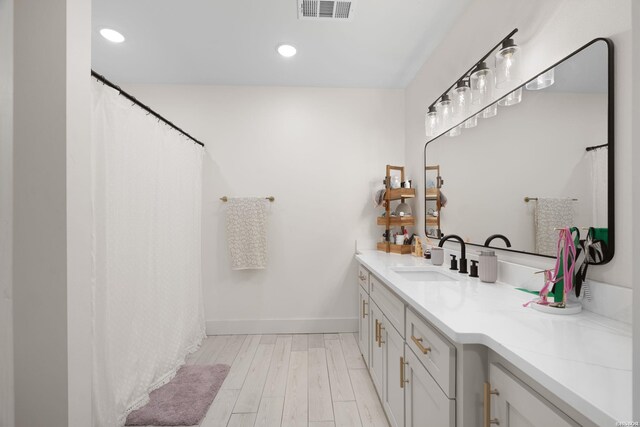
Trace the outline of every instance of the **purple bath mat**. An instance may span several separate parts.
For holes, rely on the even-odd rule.
[[[186,365],[181,367],[174,378],[166,384],[150,393],[150,402],[141,408],[131,412],[128,416],[126,422],[126,426],[189,426],[199,424],[203,418],[218,392],[230,369],[228,365],[219,364],[215,365]]]

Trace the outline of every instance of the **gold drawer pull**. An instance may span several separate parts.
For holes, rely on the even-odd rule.
[[[383,327],[381,322],[379,322],[378,326],[379,330],[379,334],[378,347],[380,347],[385,343],[382,339],[382,330],[386,329]]]
[[[431,351],[431,348],[429,347],[424,347],[422,343],[423,339],[421,338],[416,338],[416,337],[412,335],[411,338],[413,341],[423,354],[426,354]]]
[[[380,335],[379,328],[379,323],[378,319],[375,319],[375,341],[378,342],[379,340],[379,333]]]
[[[367,315],[365,308],[367,304],[367,303],[363,298],[362,303],[362,318],[364,319]]]
[[[401,355],[400,360],[400,388],[404,388],[404,384],[409,382],[409,380],[405,380],[405,365],[408,365],[409,363],[404,361],[404,359]]]
[[[484,418],[483,427],[490,427],[491,424],[499,425],[500,424],[498,419],[491,419],[491,395],[499,395],[498,389],[492,390],[491,389],[490,383],[486,382],[484,384]]]

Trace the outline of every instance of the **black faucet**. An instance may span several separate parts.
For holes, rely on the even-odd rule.
[[[450,234],[452,235],[445,236],[441,239],[438,246],[443,248],[444,243],[448,240],[452,239],[458,241],[461,246],[461,257],[459,261],[460,263],[459,273],[464,274],[468,273],[467,269],[466,248],[465,243],[462,238],[457,235]]]
[[[505,236],[501,234],[495,234],[490,236],[486,239],[486,240],[484,244],[485,247],[489,247],[491,241],[497,238],[503,240],[508,248],[510,248],[511,244],[508,238]]]

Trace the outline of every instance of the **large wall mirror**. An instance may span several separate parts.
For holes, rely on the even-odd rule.
[[[483,246],[489,237],[498,234],[508,239],[495,239],[487,246],[543,256],[556,256],[557,228],[577,226],[583,239],[589,228],[606,240],[606,252],[603,263],[612,259],[614,251],[614,195],[613,68],[613,47],[609,40],[597,38],[521,86],[521,101],[514,105],[502,106],[507,99],[497,100],[498,115],[488,118],[479,118],[476,126],[466,129],[462,120],[462,134],[451,136],[456,125],[425,144],[425,233],[431,238],[439,238],[448,234],[459,234],[467,243]]]

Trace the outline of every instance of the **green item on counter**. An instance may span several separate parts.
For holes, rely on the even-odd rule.
[[[609,244],[608,233],[608,228],[591,228],[590,231],[593,230],[592,232],[593,236],[593,240],[599,240],[604,241],[607,246]]]
[[[523,288],[516,288],[516,290],[522,291],[528,293],[536,295],[539,295],[540,292],[539,291],[535,291]],[[547,295],[549,297],[553,295],[550,291]]]

